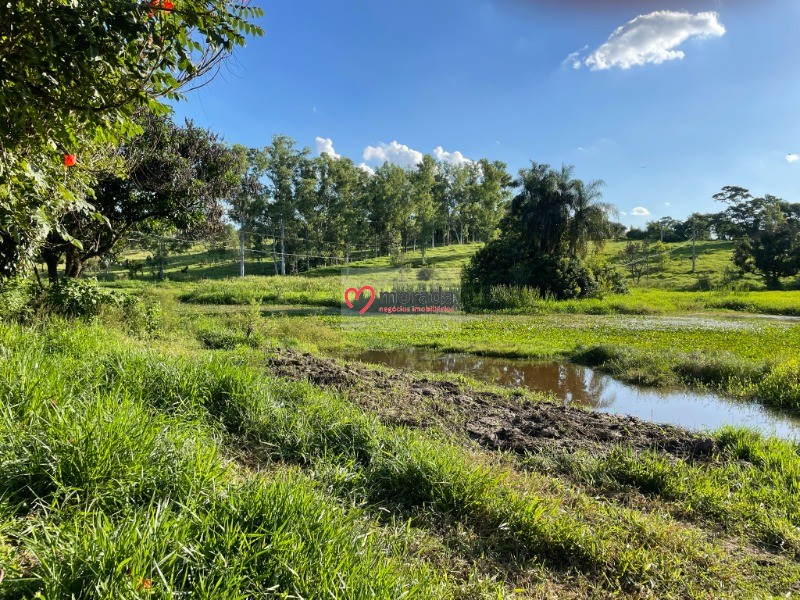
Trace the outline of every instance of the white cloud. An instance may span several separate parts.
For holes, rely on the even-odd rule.
[[[389,144],[381,143],[377,146],[367,146],[364,151],[363,155],[364,161],[376,161],[380,163],[389,162],[404,167],[412,167],[423,161],[423,154],[395,141]]]
[[[570,54],[563,60],[561,65],[562,69],[566,69],[571,68],[576,70],[581,68],[581,64],[580,52],[574,52]]]
[[[636,207],[632,209],[630,214],[634,216],[648,216],[651,214],[649,210],[647,208],[643,207]]]
[[[605,70],[616,67],[624,69],[646,64],[658,64],[671,60],[682,59],[685,55],[678,47],[689,39],[699,38],[722,37],[726,32],[725,28],[719,21],[719,15],[714,12],[703,12],[695,14],[682,11],[657,11],[639,16],[614,31],[605,42],[587,57],[582,59],[574,53],[568,56],[563,64],[572,63],[573,68],[579,68],[582,64],[594,71]]]
[[[375,170],[370,167],[365,163],[363,162],[358,165],[358,167],[367,173],[371,176],[375,174]]]
[[[664,205],[667,206],[671,206],[671,203],[669,202],[665,202]]]
[[[341,156],[335,152],[333,145],[332,139],[328,138],[316,137],[315,140],[315,144],[316,150],[319,155],[326,154],[335,159],[341,158]]]
[[[444,151],[443,147],[441,146],[435,148],[433,152],[434,156],[440,161],[456,165],[472,164],[474,162],[467,158],[459,151],[449,152]]]
[[[800,156],[798,154],[790,153],[786,155],[786,158],[787,162],[792,163],[796,162],[800,160]]]

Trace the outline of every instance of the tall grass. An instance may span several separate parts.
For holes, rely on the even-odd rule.
[[[393,523],[409,520],[434,533],[445,523],[456,523],[480,538],[480,550],[506,566],[542,564],[551,572],[586,576],[607,593],[637,594],[648,588],[661,597],[719,595],[752,589],[755,566],[739,564],[702,536],[665,518],[610,505],[536,479],[525,479],[488,458],[466,452],[461,445],[423,432],[386,427],[342,398],[305,384],[273,380],[238,354],[172,358],[104,336],[99,326],[52,327],[37,336],[15,328],[0,329],[0,339],[5,359],[0,381],[4,391],[0,446],[0,505],[11,517],[7,538],[21,549],[12,560],[8,598],[40,593],[46,597],[133,597],[147,584],[151,594],[166,598],[180,591],[200,597],[246,598],[265,594],[344,597],[448,597],[457,589],[409,549],[407,533],[394,533]],[[58,377],[63,367],[79,376],[68,379]],[[255,473],[227,461],[233,457]]]
[[[183,593],[202,598],[251,598],[270,594],[282,597],[448,597],[452,591],[442,579],[412,555],[406,554],[404,537],[377,526],[361,512],[332,502],[311,479],[294,469],[280,468],[267,478],[235,469],[221,455],[222,432],[215,421],[194,408],[200,390],[189,377],[149,388],[148,398],[127,386],[135,377],[123,382],[108,377],[109,362],[82,356],[80,341],[62,345],[60,353],[52,353],[51,341],[61,335],[33,336],[18,329],[3,329],[0,335],[3,359],[0,371],[0,554],[4,559],[0,598],[41,597],[53,598],[140,597],[172,598]],[[82,350],[96,349],[92,328],[73,328],[74,337],[88,341]],[[212,379],[217,387],[207,397],[220,399],[234,384]],[[76,373],[75,379],[62,377],[63,372]]]

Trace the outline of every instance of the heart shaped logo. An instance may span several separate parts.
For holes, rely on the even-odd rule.
[[[362,315],[370,308],[374,301],[376,296],[375,290],[372,286],[366,285],[359,289],[353,288],[348,288],[344,294],[344,300],[349,309],[353,309],[353,302],[361,297],[362,293],[366,291],[370,292],[370,297],[367,303],[358,313]],[[352,301],[349,297],[352,292],[355,296]]]

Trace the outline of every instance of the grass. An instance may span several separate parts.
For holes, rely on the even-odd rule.
[[[23,598],[253,597],[422,598],[575,597],[740,598],[800,595],[800,446],[739,429],[713,433],[719,451],[704,462],[625,447],[594,456],[562,446],[521,458],[483,450],[468,441],[461,430],[438,424],[422,429],[389,425],[349,400],[347,394],[276,378],[265,366],[265,351],[275,347],[338,355],[362,349],[419,347],[506,357],[566,359],[590,365],[628,381],[659,386],[688,385],[712,388],[745,399],[800,411],[800,323],[736,313],[799,314],[800,292],[697,292],[681,248],[662,274],[641,283],[630,295],[560,303],[539,299],[523,307],[527,314],[347,318],[337,311],[343,280],[340,267],[322,268],[303,276],[202,280],[192,254],[170,264],[166,282],[118,279],[107,285],[145,298],[134,318],[111,308],[92,324],[51,319],[29,327],[0,322],[0,600]],[[452,283],[478,245],[429,250],[437,282]],[[388,258],[371,258],[352,266],[370,271],[378,287],[398,274],[416,286],[420,256],[410,255],[411,268],[387,276]],[[729,244],[699,243],[699,276],[723,269],[730,254]],[[609,244],[611,259],[621,248]]]
[[[183,592],[197,597],[242,598],[262,595],[354,597],[491,597],[518,589],[534,595],[561,581],[586,596],[653,594],[658,597],[737,597],[784,592],[800,572],[792,554],[778,553],[766,567],[755,550],[726,551],[706,532],[657,513],[603,501],[557,479],[515,470],[498,457],[475,452],[447,434],[384,426],[342,398],[306,384],[288,383],[265,376],[249,351],[169,355],[105,327],[53,323],[38,332],[0,325],[2,406],[0,425],[0,548],[11,556],[0,597],[136,597],[144,595],[168,598]],[[769,480],[774,467],[751,458],[754,469],[764,474],[761,484],[774,495],[785,480]],[[781,453],[782,467],[797,470],[800,458],[781,447],[762,447],[768,458]],[[498,586],[484,570],[506,574],[506,586]],[[469,565],[460,575],[444,576],[454,562]],[[465,533],[455,538],[442,525]]]
[[[660,499],[668,511],[681,519],[707,522],[726,531],[744,533],[776,551],[787,552],[800,558],[800,471],[798,467],[799,446],[775,440],[765,440],[751,432],[725,428],[714,434],[722,450],[722,456],[710,463],[694,463],[683,460],[669,459],[654,452],[636,453],[621,447],[604,457],[594,457],[580,453],[570,456],[531,456],[526,461],[532,468],[545,472],[559,472],[568,474],[597,493],[620,496],[631,491],[640,493],[649,500]]]

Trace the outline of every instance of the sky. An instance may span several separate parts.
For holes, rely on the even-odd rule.
[[[795,0],[426,0],[252,0],[266,12],[259,23],[266,32],[237,51],[214,80],[175,106],[178,119],[189,118],[221,135],[226,141],[259,148],[268,145],[274,135],[282,132],[313,151],[345,156],[371,169],[385,160],[411,166],[425,153],[453,162],[486,158],[505,162],[513,174],[533,162],[575,166],[575,176],[586,181],[602,178],[604,199],[619,208],[623,223],[634,227],[664,216],[683,218],[692,213],[722,210],[711,198],[725,185],[745,186],[755,195],[771,194],[800,203],[800,3]]]

